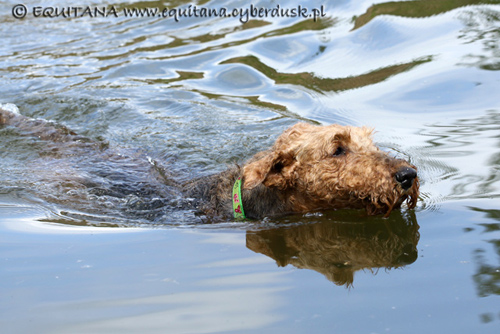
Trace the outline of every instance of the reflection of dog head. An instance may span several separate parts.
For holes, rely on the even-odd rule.
[[[354,273],[359,270],[385,268],[398,268],[412,263],[417,259],[418,253],[416,248],[419,238],[418,225],[412,212],[404,216],[400,213],[392,215],[390,220],[379,220],[363,223],[343,223],[328,221],[276,228],[264,230],[247,232],[247,247],[257,253],[261,253],[274,259],[280,267],[290,264],[298,268],[311,269],[323,274],[328,279],[338,285],[352,286],[354,278]]]

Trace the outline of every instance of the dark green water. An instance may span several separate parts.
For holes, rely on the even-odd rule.
[[[93,3],[77,4],[85,8],[72,11],[73,1],[57,2],[58,9],[65,8],[70,17],[34,17],[49,6],[27,1],[25,19],[14,19],[12,11],[17,2],[8,1],[0,6],[0,104],[13,104],[26,116],[53,121],[110,147],[126,160],[149,159],[168,166],[172,179],[183,180],[224,170],[228,164],[239,162],[268,147],[283,130],[298,121],[372,126],[377,129],[376,139],[380,146],[417,165],[421,180],[421,199],[415,211],[394,212],[388,219],[366,216],[363,212],[349,210],[252,223],[200,225],[189,211],[171,208],[182,201],[174,197],[167,205],[138,211],[138,201],[154,201],[154,195],[105,191],[110,176],[161,186],[117,161],[103,161],[90,154],[55,154],[46,141],[20,136],[16,129],[0,126],[0,327],[4,333],[468,333],[497,333],[500,328],[500,61],[500,4],[496,1],[461,1],[429,0],[396,2],[344,1],[282,2],[280,8],[322,8],[328,15],[316,21],[297,17],[254,17],[243,25],[238,17],[179,17],[179,22],[158,16],[147,18],[125,17],[123,8],[203,8],[250,9],[250,3],[227,1],[114,3],[116,14],[74,17]],[[101,186],[101,193],[81,185],[80,180],[90,177]],[[277,8],[277,3],[261,1],[252,6],[270,9]]]

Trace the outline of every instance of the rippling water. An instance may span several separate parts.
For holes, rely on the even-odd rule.
[[[13,18],[14,1],[5,2],[0,15],[0,102],[29,117],[45,119],[70,129],[113,151],[113,159],[91,152],[57,152],[48,142],[21,134],[13,127],[0,127],[0,218],[2,274],[2,326],[12,332],[32,332],[34,327],[47,332],[254,332],[395,332],[416,333],[452,330],[458,333],[497,333],[500,318],[499,299],[500,131],[500,6],[497,1],[439,0],[384,2],[342,0],[281,3],[281,8],[324,8],[327,15],[316,20],[294,17],[254,17],[243,25],[237,17],[180,17],[178,21],[160,17],[139,18],[123,16],[123,8],[185,8],[189,6],[249,9],[250,4],[240,1],[161,2],[157,1],[110,3],[120,14],[106,17],[34,17],[34,7],[70,8],[75,2],[24,3],[28,11],[24,19]],[[421,180],[421,199],[415,212],[394,213],[387,221],[355,211],[318,214],[247,224],[199,226],[191,211],[180,209],[181,198],[171,193],[168,201],[157,201],[166,184],[218,172],[268,147],[283,130],[299,121],[326,124],[368,125],[377,129],[376,140],[384,149],[417,165]],[[155,166],[167,169],[168,175],[152,177],[144,171]],[[271,9],[279,5],[272,1],[258,1],[253,6]],[[95,1],[77,6],[104,6]]]

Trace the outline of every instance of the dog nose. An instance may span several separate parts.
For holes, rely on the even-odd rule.
[[[395,175],[396,180],[401,186],[404,190],[408,190],[412,185],[413,184],[413,180],[417,177],[417,172],[415,169],[408,167],[402,167]]]
[[[397,264],[402,265],[407,265],[412,263],[416,261],[418,257],[418,252],[416,246],[412,244],[408,244],[404,246],[402,250],[402,254],[397,258]]]

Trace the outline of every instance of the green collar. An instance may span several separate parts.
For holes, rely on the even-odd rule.
[[[242,201],[241,190],[241,177],[239,177],[235,182],[233,187],[232,198],[233,208],[234,218],[237,219],[246,219],[244,212]]]

